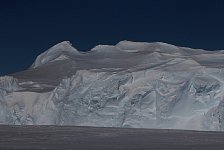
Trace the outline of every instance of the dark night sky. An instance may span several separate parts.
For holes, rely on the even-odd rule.
[[[90,1],[64,0],[0,0],[0,7],[0,75],[2,75],[18,71],[23,70],[30,66],[35,59],[37,55],[44,51],[55,44],[62,41],[67,40],[71,41],[76,48],[82,51],[86,51],[99,44],[115,44],[121,40],[142,41],[150,42],[159,41],[181,46],[211,50],[224,49],[224,0],[211,0],[207,1],[185,0],[147,0],[143,1],[139,0],[134,1],[110,0],[99,1],[95,0]]]

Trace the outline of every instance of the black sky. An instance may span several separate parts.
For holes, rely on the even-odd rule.
[[[187,0],[147,0],[143,1],[139,0],[134,1],[110,0],[99,1],[95,0],[90,1],[64,0],[38,0],[34,1],[30,0],[0,0],[0,7],[0,75],[16,72],[25,69],[31,65],[37,55],[44,51],[55,44],[62,41],[67,40],[71,41],[75,47],[81,51],[86,51],[99,44],[115,44],[121,40],[142,41],[150,42],[159,41],[181,46],[211,50],[224,49],[224,0],[211,0],[207,1]]]

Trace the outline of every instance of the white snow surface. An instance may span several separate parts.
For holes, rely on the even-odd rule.
[[[208,51],[181,47],[159,42],[152,43],[140,42],[122,41],[115,45],[100,45],[85,53],[80,52],[71,46],[70,42],[66,41],[58,44],[38,56],[30,69],[8,76],[0,77],[0,124],[35,125],[66,125],[87,126],[110,127],[154,128],[201,130],[224,130],[224,67],[224,51]]]
[[[71,56],[75,57],[74,56],[80,53],[73,47],[72,48],[72,44],[68,41],[63,41],[65,42],[62,42],[54,46],[38,56],[36,60],[31,67],[34,68],[35,68],[42,65],[54,60],[60,60],[67,59],[67,57]]]

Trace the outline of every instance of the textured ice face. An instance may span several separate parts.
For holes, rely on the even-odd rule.
[[[8,76],[3,76],[5,77],[0,77],[0,124],[13,124],[13,120],[12,113],[10,109],[7,104],[7,99],[6,97],[11,93],[12,93],[17,90],[22,89],[19,86],[18,82],[15,78]]]
[[[9,76],[2,76],[4,77],[0,77],[0,88],[2,91],[11,92],[21,89],[19,86],[17,79],[14,78]]]
[[[0,78],[0,123],[9,124],[47,124],[89,126],[112,127],[156,128],[188,129],[203,130],[224,130],[224,112],[223,103],[224,71],[220,57],[224,55],[222,51],[207,52],[207,51],[183,48],[163,43],[147,43],[123,41],[114,46],[101,45],[96,47],[89,52],[80,54],[65,42],[55,46],[46,52],[40,55],[35,62],[33,67],[23,72],[14,74],[14,77],[4,77]]]

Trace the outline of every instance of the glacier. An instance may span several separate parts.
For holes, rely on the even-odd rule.
[[[0,124],[15,125],[63,125],[86,126],[109,127],[146,128],[171,129],[200,130],[207,130],[220,131],[224,130],[224,52],[223,50],[211,51],[175,46],[170,44],[159,42],[150,43],[144,42],[140,42],[122,41],[115,45],[99,45],[87,52],[81,52],[74,48],[70,42],[64,41],[52,47],[43,53],[39,55],[29,69],[23,71],[0,77]]]

